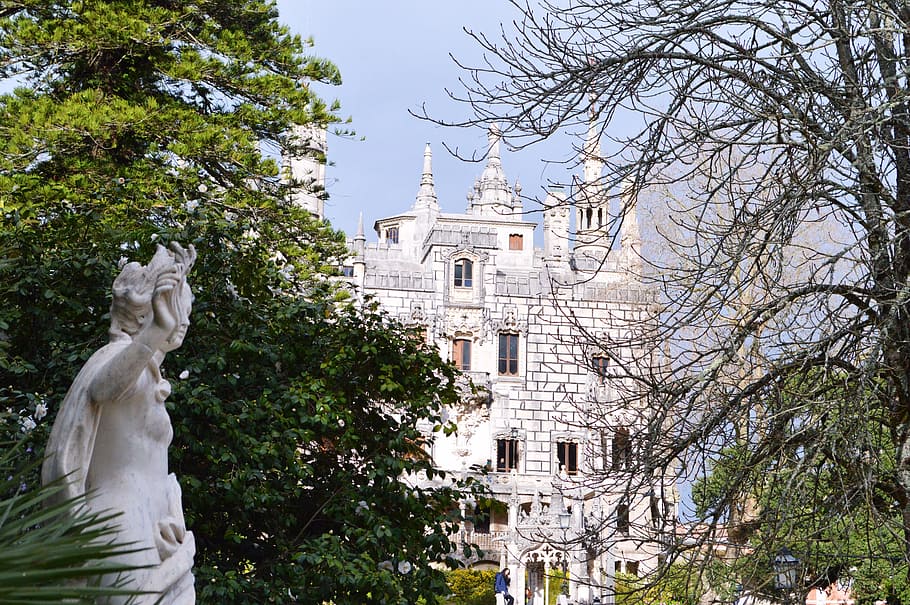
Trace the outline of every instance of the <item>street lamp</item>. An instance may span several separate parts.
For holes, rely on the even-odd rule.
[[[788,548],[784,547],[778,552],[773,561],[773,569],[775,573],[774,585],[776,589],[782,592],[789,598],[790,593],[797,587],[799,576],[799,569],[800,561],[791,552]]]

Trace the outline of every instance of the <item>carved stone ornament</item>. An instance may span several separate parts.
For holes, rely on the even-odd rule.
[[[193,534],[185,528],[180,488],[175,475],[168,473],[167,449],[174,433],[164,403],[172,388],[162,376],[160,366],[166,353],[180,347],[186,335],[193,298],[186,277],[196,258],[195,250],[172,243],[169,250],[160,245],[149,264],[128,263],[114,282],[109,343],[94,353],[78,374],[64,399],[51,433],[42,470],[42,482],[66,481],[66,487],[55,496],[54,504],[88,493],[86,504],[91,513],[116,513],[116,541],[131,546],[130,552],[119,556],[115,562],[138,567],[135,571],[108,574],[101,584],[149,592],[137,597],[116,596],[97,600],[102,605],[141,604],[190,605],[196,602],[192,570],[195,547]]]

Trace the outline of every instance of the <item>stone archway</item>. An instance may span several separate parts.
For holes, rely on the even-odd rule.
[[[531,591],[530,600],[525,601],[530,605],[556,605],[555,599],[549,603],[550,579],[553,570],[563,571],[568,561],[566,552],[555,548],[550,543],[542,543],[534,546],[522,552],[519,558],[520,563],[525,571],[525,586]]]

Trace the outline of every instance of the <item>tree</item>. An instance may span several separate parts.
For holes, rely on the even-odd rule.
[[[514,2],[519,17],[500,39],[474,34],[487,55],[483,66],[468,70],[462,97],[474,112],[459,124],[498,124],[507,140],[522,146],[592,120],[611,143],[601,186],[626,194],[617,221],[630,212],[630,199],[646,205],[649,192],[667,189],[676,197],[649,200],[665,219],[652,236],[664,253],[650,258],[642,279],[661,292],[660,329],[601,343],[609,351],[636,344],[637,362],[623,366],[649,404],[639,417],[640,465],[628,480],[637,484],[682,458],[687,478],[706,473],[725,448],[735,443],[742,461],[717,489],[718,498],[704,511],[699,539],[706,543],[721,539],[713,529],[726,525],[738,545],[753,539],[757,519],[765,523],[756,560],[766,563],[790,540],[791,523],[834,527],[845,510],[863,521],[895,537],[905,571],[910,555],[910,301],[910,120],[908,116],[910,8],[899,2],[697,1],[684,3],[577,0],[567,4],[544,1],[535,4]],[[776,508],[738,515],[756,483],[781,495]],[[846,554],[858,561],[877,556],[877,543],[852,541]],[[814,489],[822,461],[838,482],[822,495]],[[618,401],[615,408],[630,409],[630,401]],[[662,229],[678,237],[660,238]]]
[[[311,89],[315,84],[340,82],[333,64],[305,54],[306,45],[278,22],[274,2],[264,0],[179,2],[160,0],[27,0],[0,7],[0,75],[19,87],[0,97],[0,250],[0,377],[4,433],[27,436],[32,456],[40,457],[48,426],[78,369],[105,340],[112,279],[126,260],[148,261],[157,243],[195,244],[200,256],[189,279],[196,298],[188,340],[166,363],[173,391],[167,402],[175,432],[170,461],[181,482],[188,525],[196,533],[196,590],[202,602],[247,603],[299,600],[406,602],[445,590],[444,575],[427,564],[446,561],[451,546],[447,534],[463,485],[436,474],[423,450],[436,430],[451,430],[440,410],[457,396],[453,370],[402,327],[369,306],[356,310],[334,276],[345,251],[342,235],[288,200],[312,184],[286,179],[275,157],[303,153],[308,142],[292,132],[295,125],[323,128],[339,119]],[[414,489],[411,481],[417,473],[436,480],[436,488]]]

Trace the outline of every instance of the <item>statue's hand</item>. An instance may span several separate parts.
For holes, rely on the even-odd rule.
[[[141,342],[153,350],[168,351],[168,342],[177,329],[180,319],[179,298],[177,294],[181,283],[179,276],[176,271],[166,273],[158,278],[152,298],[152,313],[145,321],[137,337]]]
[[[168,516],[158,521],[158,531],[155,537],[155,543],[159,556],[162,561],[171,556],[180,546],[183,542],[186,535],[186,529],[182,519],[172,516]]]

